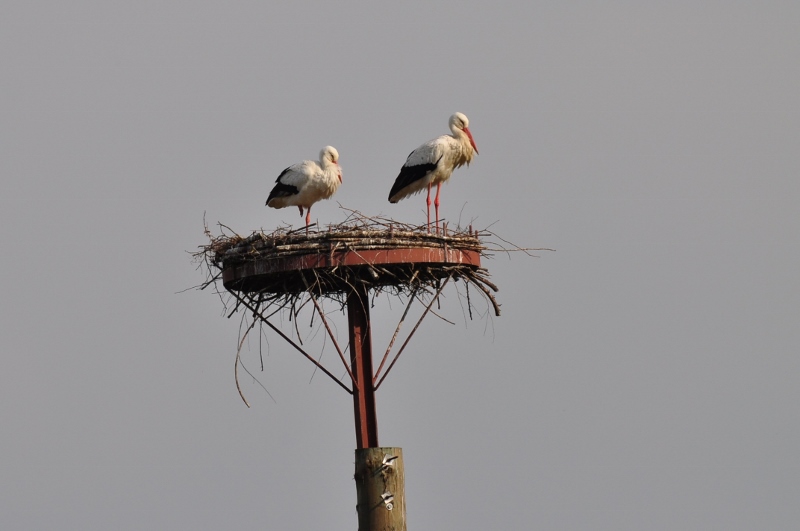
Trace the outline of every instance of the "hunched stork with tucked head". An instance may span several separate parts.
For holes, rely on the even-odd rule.
[[[267,206],[274,208],[281,208],[289,206],[297,206],[302,217],[305,206],[307,210],[306,219],[306,231],[310,221],[310,211],[313,204],[322,199],[328,199],[335,193],[342,181],[341,169],[338,164],[339,156],[338,152],[333,146],[326,146],[320,151],[319,162],[308,160],[293,165],[285,169],[276,180],[276,184],[270,193],[266,202]]]
[[[440,190],[441,184],[449,179],[454,169],[471,162],[478,150],[468,126],[470,122],[464,113],[457,112],[449,118],[449,125],[452,135],[444,135],[425,143],[410,153],[393,185],[389,195],[389,202],[395,203],[406,197],[417,193],[427,188],[427,218],[428,232],[430,232],[430,223],[431,187],[435,184],[437,188],[434,202],[436,214],[436,230],[439,231],[439,220]]]

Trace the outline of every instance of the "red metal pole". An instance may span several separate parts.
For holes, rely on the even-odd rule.
[[[377,419],[375,401],[375,390],[373,380],[371,332],[369,313],[369,302],[367,288],[360,286],[350,291],[347,298],[351,362],[351,369],[357,383],[353,391],[356,436],[358,449],[378,447]]]

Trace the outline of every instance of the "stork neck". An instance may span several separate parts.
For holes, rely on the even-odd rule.
[[[454,135],[458,142],[463,153],[470,153],[473,149],[469,138],[467,134],[462,130],[456,129]]]

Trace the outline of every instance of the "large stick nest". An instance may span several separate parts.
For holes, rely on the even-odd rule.
[[[248,236],[242,236],[220,223],[221,234],[215,236],[205,227],[209,242],[192,256],[204,265],[208,275],[207,281],[199,286],[202,290],[221,279],[224,270],[259,263],[263,274],[252,275],[253,282],[241,281],[229,283],[224,286],[227,291],[268,306],[280,301],[280,306],[292,306],[307,294],[327,297],[343,302],[347,292],[358,286],[378,292],[401,293],[436,292],[444,279],[463,280],[467,288],[472,285],[485,295],[496,315],[500,316],[500,307],[493,294],[499,289],[489,278],[488,269],[468,263],[446,262],[418,262],[306,268],[269,272],[269,264],[296,257],[320,256],[335,253],[406,249],[445,249],[476,253],[483,259],[490,258],[497,253],[523,252],[531,256],[530,251],[551,250],[522,248],[510,243],[487,229],[473,231],[472,227],[450,229],[445,223],[439,233],[429,233],[425,225],[415,226],[380,217],[368,217],[357,211],[340,207],[349,214],[344,221],[321,229],[313,225],[308,228],[279,227],[271,232],[256,231]]]
[[[445,224],[439,234],[428,233],[425,226],[413,226],[382,218],[368,217],[351,210],[350,214],[344,222],[320,230],[315,227],[308,231],[304,228],[292,230],[288,227],[280,227],[270,233],[256,231],[246,237],[239,235],[222,225],[223,233],[214,237],[206,228],[210,242],[194,255],[203,261],[211,271],[220,272],[249,264],[260,263],[262,271],[286,259],[314,255],[331,256],[336,253],[407,249],[439,249],[471,252],[482,257],[488,257],[498,250],[507,251],[492,244],[487,245],[480,239],[495,236],[491,232],[474,230],[470,227],[451,230]],[[336,298],[359,285],[374,290],[389,290],[399,293],[425,288],[436,289],[443,279],[450,278],[471,283],[487,296],[498,316],[501,308],[491,293],[499,290],[489,279],[488,269],[468,263],[405,262],[401,263],[303,268],[262,273],[243,280],[226,283],[226,289],[252,294],[295,297],[304,291]],[[217,274],[211,275],[210,282],[219,279]]]

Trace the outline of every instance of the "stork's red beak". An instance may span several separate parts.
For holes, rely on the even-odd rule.
[[[468,128],[464,128],[463,130],[466,134],[467,135],[472,146],[477,155],[478,153],[479,155],[478,149],[475,143],[471,133]]]

